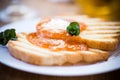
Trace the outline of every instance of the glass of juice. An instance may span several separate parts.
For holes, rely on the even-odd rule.
[[[105,20],[110,20],[117,21],[115,20],[120,21],[120,0],[75,0],[79,7],[81,7],[82,10],[80,10],[81,13],[81,11],[84,13],[82,14],[86,14],[91,17],[99,17]]]

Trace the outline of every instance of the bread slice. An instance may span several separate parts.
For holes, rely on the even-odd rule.
[[[86,21],[87,26],[88,26],[86,30],[82,31],[79,36],[83,39],[81,40],[89,47],[87,51],[60,51],[54,52],[56,51],[51,51],[51,50],[36,46],[32,44],[28,41],[26,37],[29,34],[25,33],[21,33],[17,34],[18,38],[18,40],[16,41],[9,41],[8,44],[8,48],[12,56],[23,61],[33,64],[45,66],[58,65],[63,65],[67,63],[74,64],[81,62],[92,63],[100,61],[104,61],[108,59],[110,54],[109,51],[114,50],[117,48],[119,42],[120,32],[120,26],[118,22],[104,22],[99,19],[93,19],[83,16],[58,16],[54,18],[61,18],[65,20],[70,20],[75,21],[82,22],[81,18],[85,18],[86,19],[82,21],[84,22]]]
[[[115,50],[118,46],[120,34],[120,26],[93,26],[95,27],[91,26],[88,26],[87,30],[83,31],[80,35],[80,36],[85,42],[89,47],[94,48],[105,50],[111,51],[109,50]]]
[[[89,26],[120,26],[120,21],[104,21],[103,19],[97,18],[91,18],[86,15],[58,15],[60,16],[56,16],[52,18],[59,18],[67,20],[71,20],[79,22],[82,22]]]
[[[118,44],[120,40],[120,24],[119,20],[118,22],[105,21],[99,18],[91,18],[85,15],[73,15],[75,16],[67,15],[69,16],[64,15],[60,16],[62,15],[58,16],[55,16],[55,18],[59,18],[72,21],[82,22],[86,24],[88,26],[86,30],[80,33],[80,35],[79,35],[88,46],[92,48],[100,49],[104,50],[111,51],[115,50],[118,46]]]
[[[12,56],[14,56],[16,58],[29,63],[33,64],[46,66],[57,65],[64,65],[66,63],[75,64],[80,62],[93,63],[95,62],[107,60],[109,56],[109,52],[103,51],[102,50],[89,48],[88,51],[78,51],[74,52],[66,51],[61,51],[57,52],[51,51],[50,50],[38,47],[30,43],[26,38],[26,35],[28,34],[22,33],[18,34],[17,33],[18,39],[17,41],[9,41],[8,46],[8,48]]]

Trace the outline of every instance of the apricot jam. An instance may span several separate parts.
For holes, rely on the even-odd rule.
[[[81,43],[81,40],[80,42],[73,39],[78,39],[76,38],[72,39],[74,40],[67,40],[69,39],[64,40],[60,39],[54,39],[46,38],[38,36],[37,35],[36,33],[29,33],[31,34],[27,35],[27,39],[30,40],[28,41],[35,45],[40,47],[49,49],[53,51],[62,51],[60,50],[65,51],[74,51],[83,50],[87,50],[87,46],[85,44]]]
[[[42,21],[37,25],[37,32],[31,33],[27,35],[27,38],[29,42],[33,44],[42,48],[44,48],[54,51],[74,51],[87,50],[88,48],[86,44],[84,44],[83,40],[79,37],[81,36],[72,36],[67,33],[66,30],[62,29],[63,28],[65,28],[63,27],[67,25],[61,25],[61,27],[58,24],[59,28],[55,29],[57,28],[54,29],[54,26],[57,26],[58,23],[54,24],[54,22],[48,23],[52,20],[48,19],[46,19]],[[83,23],[79,23],[80,27],[80,31],[84,31],[86,28],[86,27]],[[47,25],[44,25],[43,27],[43,24],[48,24],[52,25],[50,26],[51,28],[45,26]],[[61,22],[63,24],[65,23],[59,20],[57,21]],[[66,21],[65,24],[68,24]]]

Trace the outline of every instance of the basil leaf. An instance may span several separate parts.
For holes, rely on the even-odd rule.
[[[76,36],[80,34],[80,30],[79,23],[75,22],[71,22],[69,26],[67,26],[67,32],[71,35],[73,36],[74,34]]]
[[[4,46],[5,45],[7,44],[9,40],[17,40],[17,35],[16,37],[15,29],[8,29],[2,32],[0,32],[0,44]]]

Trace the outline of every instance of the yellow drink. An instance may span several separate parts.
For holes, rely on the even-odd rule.
[[[82,7],[84,13],[92,17],[98,17],[102,18],[106,20],[120,20],[120,0],[76,0],[76,1],[79,5],[80,6]]]

